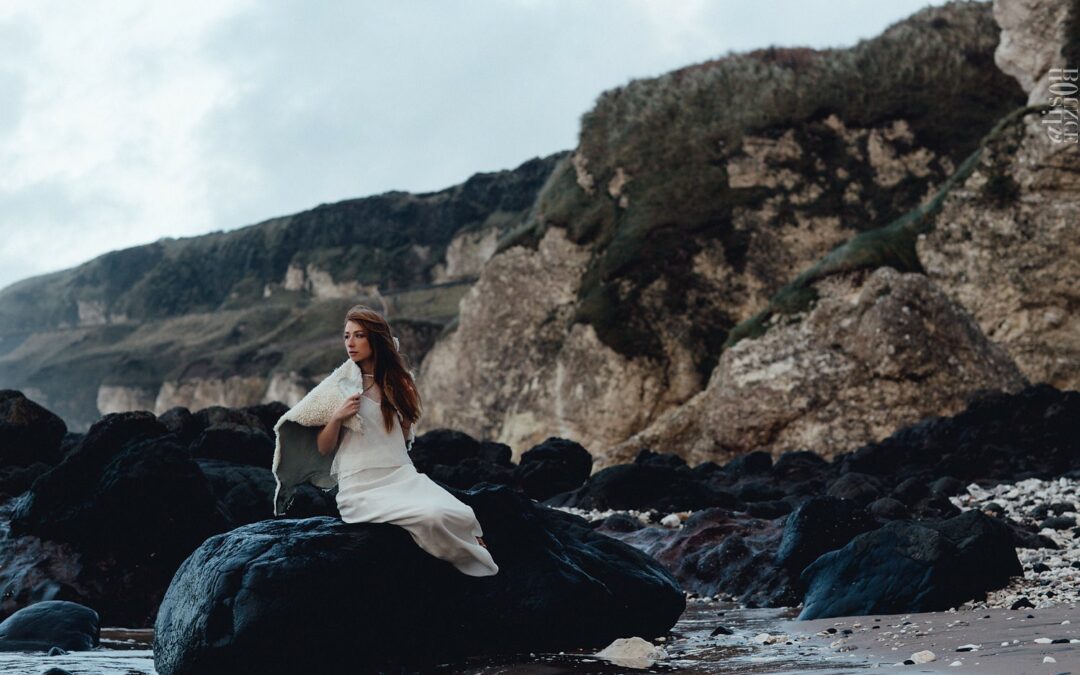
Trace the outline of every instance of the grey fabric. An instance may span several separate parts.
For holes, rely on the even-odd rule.
[[[338,383],[345,378],[359,380],[361,370],[351,359],[347,359],[282,416],[275,425],[275,450],[272,469],[277,483],[274,498],[274,514],[279,516],[285,513],[295,494],[296,488],[305,482],[324,490],[332,489],[338,483],[330,471],[334,456],[333,452],[323,455],[318,451],[317,438],[319,432],[330,420],[333,414],[344,402],[346,397]],[[359,434],[363,434],[365,425],[360,417],[353,416],[343,422],[344,426]],[[411,449],[415,436],[415,422],[411,428],[406,448]]]

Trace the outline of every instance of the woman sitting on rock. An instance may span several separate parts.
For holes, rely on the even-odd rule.
[[[324,489],[338,484],[337,505],[344,522],[386,522],[404,527],[420,547],[432,555],[452,563],[459,571],[471,576],[493,576],[499,570],[482,538],[482,529],[471,507],[459,500],[415,468],[408,453],[415,438],[415,424],[421,413],[420,400],[412,374],[406,367],[388,323],[380,313],[359,304],[346,313],[343,337],[348,359],[283,416],[274,427],[278,438],[273,467],[278,483],[275,499],[275,514],[283,514],[298,483],[309,482]]]

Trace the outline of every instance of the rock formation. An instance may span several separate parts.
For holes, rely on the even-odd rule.
[[[577,149],[557,165],[539,195],[530,220],[501,245],[462,304],[454,334],[443,338],[425,359],[419,375],[432,408],[429,422],[510,444],[518,453],[554,432],[580,442],[598,457],[687,403],[717,377],[714,370],[734,326],[761,311],[788,281],[843,241],[891,222],[933,195],[1001,116],[1024,102],[1022,90],[991,64],[999,33],[988,5],[958,4],[924,10],[848,50],[768,50],[728,56],[605,92],[584,119]],[[963,403],[965,384],[949,394],[927,394],[922,408],[911,399],[896,421],[914,419],[941,405],[950,410]],[[863,434],[840,431],[833,441],[858,444],[888,431],[881,420],[865,424]],[[967,384],[977,387],[1020,384],[1015,372],[1003,379],[996,364]],[[891,96],[851,99],[851,92],[865,87]],[[845,400],[865,402],[854,380]],[[732,445],[744,450],[760,440],[761,434]],[[560,263],[551,258],[556,245],[567,258]],[[806,419],[807,429],[824,421]],[[878,72],[872,64],[891,63]]]
[[[972,176],[947,198],[935,229],[918,242],[918,253],[931,279],[972,314],[989,339],[1003,346],[1029,379],[1065,388],[1080,388],[1080,246],[1080,143],[1052,140],[1044,117],[1032,113],[989,147]],[[1046,103],[1053,80],[1050,68],[1080,68],[1080,63],[1066,61],[1064,33],[1070,8],[1080,12],[1076,3],[996,0],[993,13],[1002,26],[1002,37],[994,59],[1029,92],[1029,104]]]
[[[1027,383],[1008,355],[984,336],[970,317],[922,275],[882,267],[871,273],[863,271],[829,277],[816,284],[820,299],[806,315],[779,316],[763,337],[743,340],[726,350],[705,391],[612,449],[600,464],[628,461],[644,446],[675,453],[694,463],[761,450],[777,455],[789,450],[810,449],[827,456],[887,437],[895,428],[928,416],[953,414],[963,408],[972,395],[988,391],[1015,391]]]

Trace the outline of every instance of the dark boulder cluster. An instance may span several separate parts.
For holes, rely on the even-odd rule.
[[[151,626],[163,594],[179,564],[208,537],[271,518],[275,481],[271,472],[274,423],[288,408],[280,402],[237,409],[214,406],[195,412],[176,407],[158,416],[144,410],[106,415],[83,434],[68,433],[64,421],[18,392],[0,390],[0,517],[10,520],[9,540],[0,549],[0,583],[6,591],[0,602],[0,617],[42,600],[68,600],[92,606],[112,625]],[[483,481],[539,499],[582,485],[591,470],[591,456],[578,444],[555,437],[525,453],[519,465],[512,464],[508,445],[478,441],[459,432],[439,429],[418,437],[412,452],[417,467],[447,487],[467,488]],[[303,485],[286,517],[338,516],[334,492]]]
[[[928,419],[829,462],[810,451],[746,454],[721,465],[709,461],[691,468],[680,458],[643,449],[633,463],[608,468],[590,476],[591,455],[577,443],[552,437],[512,462],[509,447],[440,428],[418,438],[411,452],[417,468],[470,504],[500,503],[482,512],[487,543],[502,550],[500,566],[515,559],[499,542],[502,518],[555,546],[536,552],[572,578],[579,572],[600,580],[615,597],[641,590],[589,557],[576,561],[564,552],[589,542],[602,558],[663,565],[636,568],[666,593],[678,588],[701,595],[731,596],[750,606],[804,605],[812,617],[868,609],[879,611],[942,608],[999,586],[1017,571],[1015,547],[1054,546],[1035,529],[1009,520],[992,503],[964,515],[948,500],[968,484],[1080,475],[1080,394],[1035,385],[1016,394],[981,397],[957,416]],[[0,581],[5,587],[0,616],[46,600],[69,600],[94,607],[109,625],[151,626],[174,573],[195,550],[227,533],[281,534],[310,520],[337,537],[335,495],[306,485],[282,520],[272,518],[272,428],[286,407],[279,403],[240,409],[171,410],[157,417],[144,411],[106,415],[85,434],[67,434],[62,421],[16,392],[0,392],[0,476],[37,466],[33,482],[0,505],[0,518],[10,519],[10,531],[0,551]],[[645,512],[648,522],[623,512],[590,523],[546,506]],[[664,514],[693,511],[678,528],[654,525]],[[920,580],[892,593],[881,575]],[[522,588],[501,588],[509,608]],[[574,533],[575,540],[556,546],[557,530]],[[1062,510],[1048,504],[1044,519],[1058,518]],[[963,574],[973,559],[981,562],[979,574]],[[503,579],[519,578],[513,563]]]
[[[550,498],[545,504],[586,509],[631,509],[648,513],[654,520],[672,511],[695,511],[678,529],[651,526],[620,513],[595,522],[599,530],[639,547],[666,564],[687,590],[701,595],[731,596],[750,606],[789,606],[804,602],[811,617],[870,608],[875,612],[944,609],[1005,585],[1009,576],[1020,573],[1015,547],[1056,547],[1034,527],[1015,523],[989,502],[973,515],[961,513],[948,499],[973,482],[984,485],[1031,478],[1080,477],[1080,393],[1038,385],[1013,394],[995,394],[977,399],[956,416],[931,418],[897,431],[890,437],[827,461],[808,451],[787,452],[775,460],[765,453],[749,453],[720,466],[710,461],[691,468],[678,457],[641,450],[633,465],[618,465],[595,473],[584,486]],[[912,566],[904,572],[925,580],[924,586],[910,586],[908,594],[888,594],[889,584],[868,582],[884,571],[869,554],[884,556],[891,550],[893,564],[904,556]],[[966,583],[955,583],[957,573],[977,559],[981,573],[961,575]],[[678,494],[656,492],[657,485],[678,486]],[[966,530],[947,523],[965,523],[971,537],[951,536]],[[868,583],[851,583],[861,573]]]

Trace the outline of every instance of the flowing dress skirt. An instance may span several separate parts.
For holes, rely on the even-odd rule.
[[[489,576],[497,574],[499,568],[486,548],[478,543],[476,537],[484,534],[472,508],[459,500],[424,474],[418,472],[412,462],[396,467],[376,467],[364,469],[340,477],[338,482],[337,505],[344,522],[384,522],[398,525],[407,530],[419,547],[436,557],[450,562],[462,573],[472,576]]]

